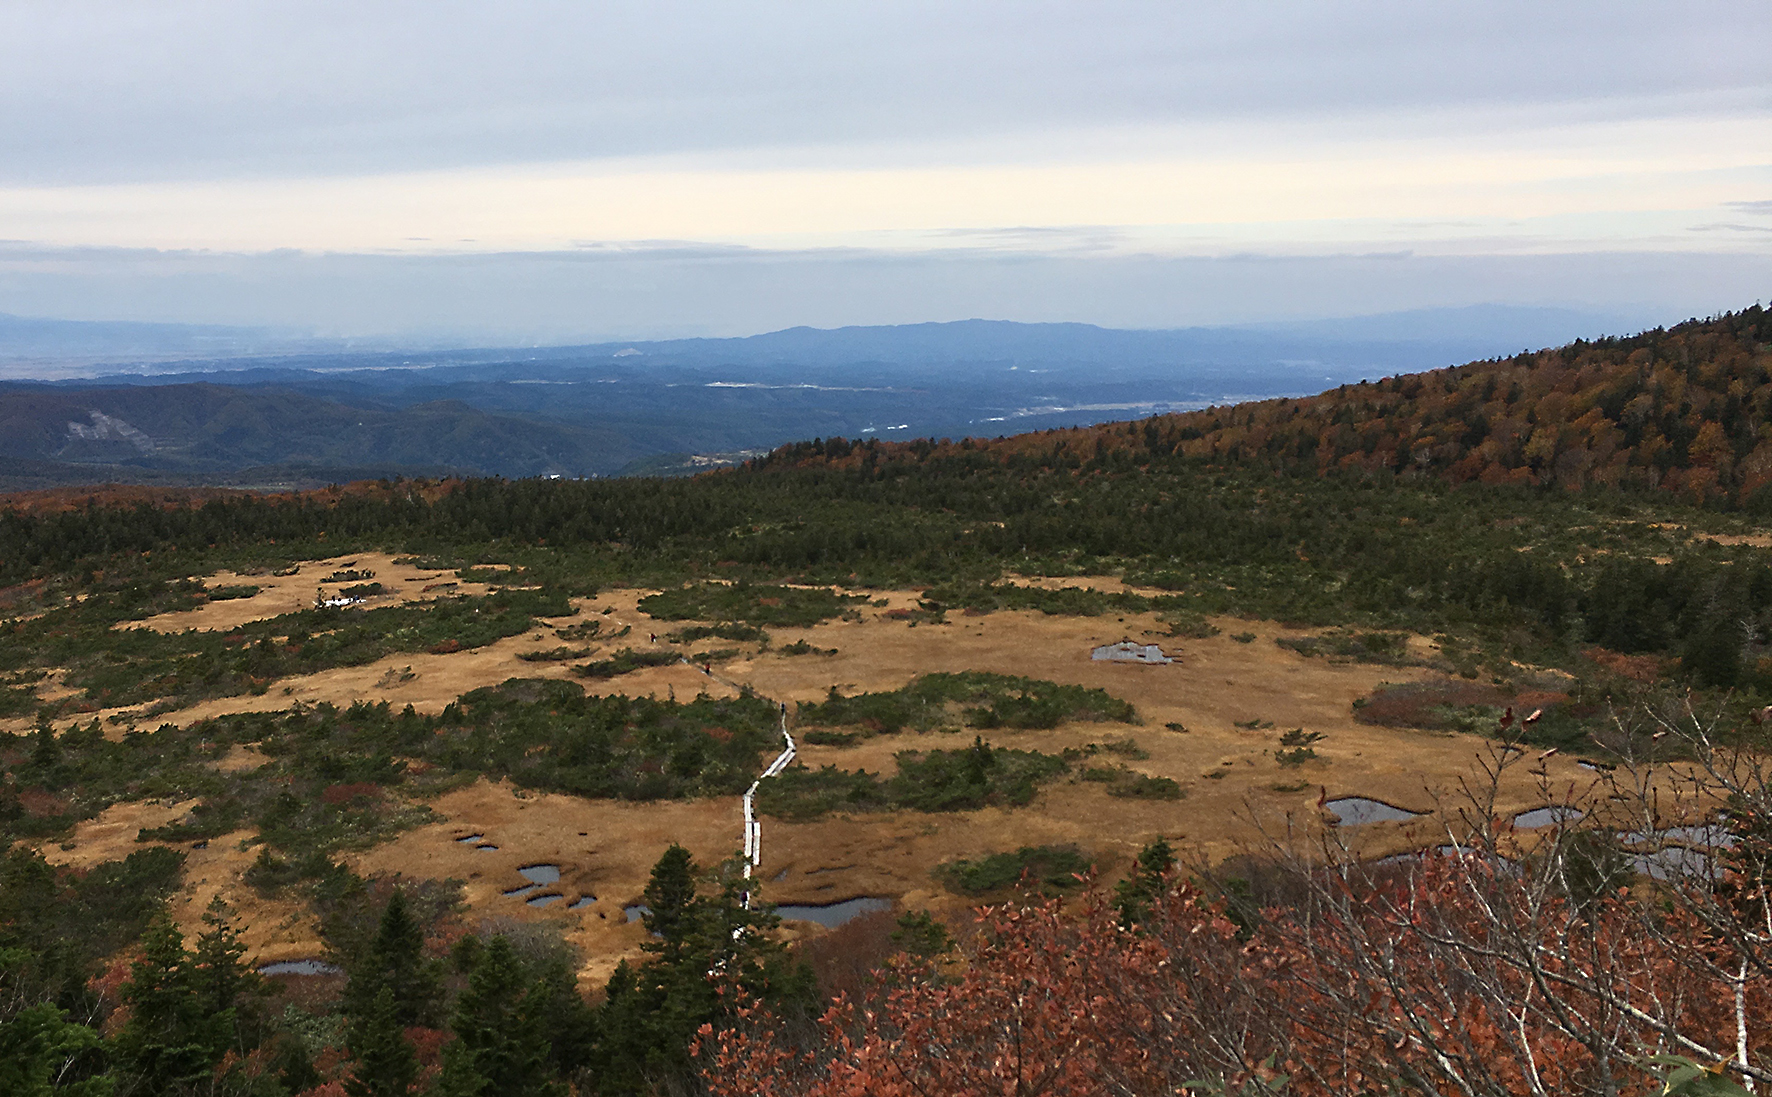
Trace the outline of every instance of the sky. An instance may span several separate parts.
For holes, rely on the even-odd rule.
[[[797,324],[893,323],[983,317],[1157,327],[1316,317],[1488,302],[1572,307],[1660,322],[1742,306],[1772,295],[1772,10],[1765,0],[1442,2],[1040,2],[844,3],[350,2],[0,0],[0,312],[61,317],[277,325],[331,335],[406,334],[480,341],[744,334]]]

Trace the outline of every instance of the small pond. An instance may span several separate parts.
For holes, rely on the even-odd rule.
[[[1620,832],[1617,836],[1620,841],[1632,845],[1655,844],[1727,849],[1733,848],[1737,839],[1725,826],[1719,823],[1712,823],[1671,827],[1656,831],[1642,832]]]
[[[1670,846],[1647,854],[1639,854],[1631,856],[1631,862],[1635,871],[1656,880],[1665,880],[1677,877],[1707,875],[1710,870],[1710,858],[1704,853],[1678,846]]]
[[[542,885],[532,883],[503,891],[504,897],[517,898],[527,895],[538,890]]]
[[[531,897],[526,900],[527,905],[534,907],[545,907],[555,902],[563,900],[564,896],[558,893],[545,893]]]
[[[644,916],[650,913],[650,908],[643,904],[634,904],[623,907],[626,920],[630,923],[638,921]]]
[[[1326,801],[1325,805],[1337,818],[1337,826],[1355,826],[1388,821],[1404,821],[1418,817],[1421,813],[1411,812],[1383,802],[1362,797],[1345,797]]]
[[[889,899],[863,896],[839,902],[821,905],[781,905],[776,907],[776,913],[785,920],[811,921],[829,928],[834,928],[862,915],[891,909],[893,902]]]
[[[558,866],[553,864],[536,864],[519,868],[518,873],[535,884],[540,885],[557,884],[560,879],[560,871]]]
[[[1565,806],[1544,806],[1519,813],[1513,819],[1513,825],[1520,829],[1536,829],[1562,822],[1572,822],[1583,818],[1584,813],[1578,809]]]
[[[461,844],[472,844],[477,842],[484,838],[484,834],[474,833],[454,839]]]
[[[258,974],[266,976],[310,976],[342,974],[342,968],[315,958],[277,962],[261,965],[257,970]]]
[[[569,905],[568,909],[574,910],[587,908],[591,906],[597,901],[594,895],[587,894],[580,897]]]

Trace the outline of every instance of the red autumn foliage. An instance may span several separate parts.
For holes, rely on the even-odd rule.
[[[67,799],[40,788],[28,788],[18,791],[17,802],[26,815],[35,818],[57,816],[65,813],[69,806]]]
[[[1173,1094],[1197,1079],[1224,1084],[1231,1093],[1290,1074],[1285,1093],[1311,1097],[1366,1093],[1585,1094],[1649,1092],[1655,1077],[1641,1056],[1662,1051],[1715,1063],[1736,1053],[1736,986],[1753,1060],[1762,1060],[1772,1009],[1772,976],[1750,964],[1692,908],[1645,904],[1624,890],[1579,902],[1541,887],[1544,876],[1494,857],[1428,856],[1412,869],[1375,872],[1353,864],[1310,872],[1305,899],[1290,909],[1269,909],[1245,940],[1223,906],[1189,884],[1176,883],[1134,931],[1099,897],[1076,919],[1052,902],[982,910],[983,940],[962,977],[948,983],[905,969],[880,993],[841,1000],[820,1019],[815,1038],[796,1041],[758,1012],[737,1029],[702,1037],[713,1057],[705,1077],[717,1097],[767,1093],[781,1097],[896,1097],[998,1093],[1059,1096]]]
[[[338,783],[327,787],[322,791],[322,800],[326,803],[334,806],[348,803],[360,797],[365,799],[374,800],[381,796],[382,790],[378,784],[371,782]]]

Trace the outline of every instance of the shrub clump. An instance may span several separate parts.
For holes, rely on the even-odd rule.
[[[736,583],[732,584],[697,584],[648,596],[640,600],[639,608],[651,617],[661,620],[697,620],[721,622],[742,622],[756,626],[805,627],[840,616],[854,604],[867,601],[865,596],[841,594],[829,589]]]
[[[1318,636],[1293,636],[1276,638],[1277,645],[1310,657],[1325,657],[1332,661],[1347,661],[1395,666],[1408,665],[1414,662],[1408,655],[1406,634],[1398,632],[1363,632],[1338,628]]]
[[[660,666],[678,662],[680,657],[676,653],[668,651],[637,651],[625,647],[610,658],[577,665],[571,671],[581,677],[596,679],[609,679],[647,667]]]
[[[825,702],[799,705],[799,720],[806,724],[862,727],[871,733],[893,733],[907,729],[926,731],[960,723],[977,728],[1048,729],[1067,721],[1114,721],[1130,723],[1136,719],[1135,707],[1103,690],[985,672],[941,673],[923,675],[898,691],[843,697],[833,689]]]
[[[1015,851],[998,853],[976,860],[959,860],[943,864],[936,869],[937,877],[954,891],[970,896],[979,896],[1008,889],[1025,878],[1044,893],[1073,889],[1081,884],[1079,878],[1093,866],[1075,847],[1067,846],[1024,846]]]
[[[988,806],[1021,806],[1031,801],[1041,783],[1067,771],[1069,764],[1065,757],[996,747],[978,737],[972,746],[958,750],[902,751],[895,756],[898,772],[886,781],[864,770],[846,771],[829,765],[817,770],[798,765],[761,786],[760,811],[783,818],[808,819],[833,811],[913,810],[931,813],[979,809]]]

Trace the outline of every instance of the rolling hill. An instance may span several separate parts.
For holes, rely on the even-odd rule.
[[[1017,436],[992,442],[870,444],[865,459],[880,462],[913,461],[960,448],[1136,465],[1167,457],[1310,474],[1349,470],[1496,484],[1615,485],[1660,489],[1701,503],[1721,499],[1772,507],[1772,312],[1758,307],[1621,338],[1579,340],[1558,348],[1339,387],[1310,398],[1272,399],[1124,422]],[[865,456],[848,442],[838,441],[784,446],[763,463],[860,462]]]

